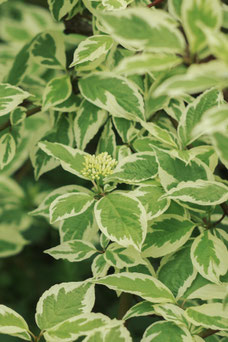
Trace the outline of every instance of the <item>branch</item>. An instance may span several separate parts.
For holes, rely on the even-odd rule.
[[[226,215],[224,216],[228,216],[228,206],[225,202],[221,204],[220,203],[221,209],[222,207],[223,213]]]
[[[41,108],[40,106],[33,108],[27,111],[26,117],[32,116],[33,115],[39,112],[40,112]],[[0,126],[0,131],[1,131],[9,127],[11,127],[11,123],[9,119],[8,121],[7,121],[3,124]]]
[[[219,330],[215,330],[209,329],[199,334],[200,337],[205,338],[206,338],[217,333],[218,331],[219,333]]]
[[[163,0],[154,0],[154,1],[146,6],[149,8],[150,8],[159,4],[163,2]]]

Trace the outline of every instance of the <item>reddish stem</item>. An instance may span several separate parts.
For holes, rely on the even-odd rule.
[[[149,8],[150,8],[159,4],[164,1],[162,0],[154,0],[154,1],[146,6]]]

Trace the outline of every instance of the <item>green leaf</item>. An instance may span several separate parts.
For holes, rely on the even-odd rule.
[[[228,65],[228,56],[227,58],[228,50],[228,40],[226,34],[223,33],[218,31],[219,32],[212,30],[205,30],[205,28],[204,27],[204,31],[207,38],[207,42],[208,42],[211,53],[219,59],[223,61]]]
[[[217,132],[211,136],[211,139],[217,153],[218,153],[219,157],[224,165],[228,168],[228,150],[227,148],[228,144],[228,140],[227,133],[223,133]]]
[[[130,267],[135,266],[139,264],[146,264],[146,261],[142,259],[140,252],[135,249],[134,247],[130,246],[126,248],[121,246],[117,243],[113,243],[109,245],[104,254],[105,259],[110,265],[119,269],[126,267]]]
[[[212,173],[206,164],[200,160],[196,158],[186,165],[186,163],[173,155],[172,152],[154,148],[157,158],[159,166],[158,171],[159,176],[162,186],[166,189],[170,189],[176,186],[180,183],[185,184],[189,182],[186,181],[193,181],[190,184],[194,183],[200,180],[208,180],[213,181],[213,177]]]
[[[198,138],[199,135],[194,134],[193,130],[195,126],[199,123],[205,112],[209,109],[216,106],[216,110],[219,103],[219,97],[221,97],[221,92],[214,88],[206,91],[195,99],[195,100],[188,105],[185,110],[181,117],[180,123],[178,127],[178,134],[182,142],[183,146],[185,146],[191,143]]]
[[[86,314],[82,314],[68,319],[52,328],[47,330],[44,334],[45,339],[48,341],[57,341],[66,342],[75,341],[78,337],[83,336],[89,335],[97,331],[104,331],[104,329],[115,326],[118,326],[119,324],[117,320],[112,320],[106,316],[102,314],[98,313],[88,313]]]
[[[199,326],[211,329],[220,330],[228,330],[228,310],[227,308],[223,309],[223,307],[222,303],[209,303],[211,304],[206,304],[199,306],[191,307],[186,310],[186,318],[192,323],[197,326]]]
[[[109,275],[101,279],[94,281],[98,284],[104,285],[111,289],[125,292],[134,294],[143,298],[151,302],[160,303],[173,302],[174,300],[173,296],[168,288],[155,278],[151,276],[134,272],[135,273],[131,273],[125,272],[113,275]]]
[[[70,217],[79,215],[86,211],[91,205],[94,201],[94,197],[90,195],[85,193],[77,192],[79,193],[70,193],[62,195],[56,198],[52,203],[49,210],[50,210],[50,222],[52,223],[69,218]]]
[[[0,92],[1,96],[0,101],[0,116],[6,115],[7,114],[11,111],[15,109],[22,101],[30,96],[31,95],[27,92],[26,92],[19,88],[6,83],[0,83]]]
[[[60,32],[51,31],[47,31],[41,33],[37,35],[32,44],[31,49],[31,53],[33,57],[35,62],[42,66],[49,68],[58,69],[65,69],[66,64],[66,60],[64,44],[63,38]]]
[[[133,195],[138,198],[143,205],[146,210],[147,214],[147,218],[149,221],[159,216],[168,209],[168,208],[170,204],[170,199],[166,198],[161,199],[162,195],[166,194],[165,193],[164,189],[161,187],[159,183],[155,183],[153,184],[139,187],[131,193]]]
[[[189,238],[195,226],[191,221],[181,217],[169,215],[163,215],[159,218],[158,218],[152,222],[151,229],[149,229],[145,240],[142,249],[144,257],[151,257],[155,258],[160,257],[166,255],[175,251],[183,245]]]
[[[142,342],[149,342],[151,341],[156,342],[160,342],[169,341],[171,337],[172,338],[172,342],[192,342],[192,338],[190,333],[185,327],[176,325],[174,322],[161,321],[157,321],[159,322],[154,323],[148,327],[144,333],[143,337],[141,341]]]
[[[81,96],[77,94],[76,96],[74,93],[71,93],[70,97],[66,98],[68,99],[59,104],[54,107],[53,109],[59,112],[74,112],[78,110],[81,102]]]
[[[26,116],[26,108],[21,106],[20,106],[16,108],[10,113],[10,121],[12,126],[17,125],[21,123],[25,120]]]
[[[0,305],[0,333],[3,334],[11,335],[17,337],[21,339],[30,341],[31,337],[28,332],[29,329],[27,324],[23,317],[13,310],[3,305]]]
[[[74,318],[84,313],[88,315],[93,308],[95,299],[94,286],[93,284],[86,282],[70,282],[66,283],[63,283],[52,286],[49,290],[45,291],[38,301],[36,311],[36,322],[39,328],[43,330],[50,329],[61,324],[61,323],[70,318]],[[58,312],[58,315],[55,313]]]
[[[136,304],[129,309],[125,315],[124,314],[123,320],[127,320],[133,317],[135,317],[146,316],[155,314],[154,308],[154,304],[150,302],[146,301],[143,301]]]
[[[78,2],[78,0],[48,0],[49,9],[53,17],[56,21],[60,21],[65,15],[71,12],[71,11],[75,6]]]
[[[153,95],[156,97],[163,95],[167,95],[171,97],[175,97],[181,95],[185,93],[193,94],[201,92],[209,88],[213,87],[222,88],[226,87],[228,74],[228,67],[221,61],[213,60],[207,63],[197,64],[192,64],[187,70],[186,74],[176,75],[169,78],[159,85],[155,91]]]
[[[48,82],[44,91],[43,98],[42,110],[45,111],[56,106],[57,105],[65,101],[71,95],[72,89],[71,83],[70,79],[68,75],[64,75],[54,78],[53,78]]]
[[[206,27],[214,30],[218,30],[222,23],[222,9],[219,0],[212,1],[208,0],[190,0],[188,1],[183,1],[183,4],[181,8],[181,14],[183,26],[188,39],[190,46],[190,50],[192,54],[198,52],[206,46],[206,38],[205,34],[201,28]]]
[[[181,10],[182,0],[181,1],[179,0],[168,0],[168,9],[171,15],[175,17],[175,18],[180,20],[181,12]]]
[[[18,232],[17,227],[10,227],[7,225],[2,225],[4,224],[0,225],[0,257],[8,257],[19,253],[28,242],[24,239],[22,235]]]
[[[213,181],[197,180],[195,181],[181,182],[177,187],[173,188],[167,192],[165,196],[171,199],[178,200],[185,202],[188,202],[204,206],[210,205],[214,205],[222,203],[228,200],[228,187],[222,183],[217,182]],[[210,196],[207,195],[210,194]]]
[[[6,133],[2,135],[0,139],[0,169],[2,169],[6,166],[5,165],[9,164],[14,157],[16,152],[16,144],[12,134],[8,133]]]
[[[84,68],[82,69],[90,70],[91,68],[95,68],[105,59],[108,52],[111,48],[113,44],[113,40],[110,36],[106,35],[95,35],[90,37],[89,37],[84,40],[79,44],[74,53],[73,60],[73,61],[70,66],[71,67],[76,66],[83,67],[84,62],[87,62]],[[82,70],[81,68],[79,69]]]
[[[96,152],[96,154],[99,154],[103,152],[106,152],[115,159],[116,155],[116,139],[115,134],[112,128],[112,123],[110,119],[109,119],[105,125],[103,130],[100,136],[97,147]]]
[[[223,284],[207,284],[203,286],[202,286],[189,294],[187,298],[190,299],[213,300],[214,299],[224,299],[224,295],[226,292],[227,285]]]
[[[78,262],[89,258],[98,251],[96,249],[91,243],[79,240],[72,240],[70,241],[64,242],[61,244],[57,246],[44,251],[46,253],[50,255],[54,258],[58,260],[58,259],[62,259],[67,260],[71,262]]]
[[[102,3],[106,10],[122,10],[126,8],[128,4],[129,3],[133,1],[131,0],[102,0]]]
[[[161,54],[157,53],[157,54],[142,53],[122,59],[118,65],[115,70],[116,73],[121,74],[129,75],[136,74],[144,74],[150,71],[160,71],[168,69],[174,67],[182,62],[181,58],[176,56],[173,54]]]
[[[220,275],[224,275],[228,270],[228,266],[227,262],[228,258],[228,252],[226,247],[222,241],[208,231],[205,231],[199,235],[194,241],[191,250],[191,256],[192,262],[194,266],[201,275],[212,282],[219,283],[219,279]]]
[[[22,47],[15,57],[13,63],[12,67],[11,67],[7,78],[7,82],[13,85],[18,85],[23,79],[28,72],[28,68],[30,65],[31,60],[30,57],[30,51],[31,43],[33,42],[29,42]]]
[[[49,155],[59,160],[63,169],[76,175],[82,178],[86,178],[82,175],[81,171],[84,169],[84,164],[85,156],[88,154],[78,149],[74,149],[69,146],[58,143],[53,143],[46,141],[44,142],[40,142],[39,145],[40,148]]]
[[[77,145],[78,149],[84,150],[87,145],[91,139],[95,136],[102,125],[103,125],[107,118],[107,113],[103,110],[89,102],[85,100],[83,100],[77,112],[77,115],[74,121],[74,132]]]
[[[158,10],[151,11],[149,8],[130,8],[123,11],[108,13],[100,13],[99,18],[105,29],[118,43],[131,49],[137,49],[141,50],[144,49],[149,51],[158,52],[174,53],[183,51],[185,43],[183,37],[177,28],[177,24],[168,13]]]
[[[186,290],[186,289],[190,287],[193,281],[196,277],[197,273],[196,269],[193,267],[190,255],[191,244],[187,244],[176,252],[172,254],[165,256],[162,260],[160,266],[158,270],[158,279],[170,289],[177,299],[178,298],[182,297]]]
[[[117,76],[112,73],[99,72],[88,76],[79,80],[79,88],[82,95],[90,102],[97,106],[110,112],[113,116],[122,117],[130,120],[139,121],[139,119],[144,120],[144,108],[143,99],[136,86],[132,82],[127,79],[123,77]]]
[[[142,152],[140,153],[136,153],[129,156],[121,160],[113,172],[110,176],[106,177],[106,182],[112,181],[120,183],[136,184],[148,179],[151,179],[156,177],[158,170],[155,154],[152,152]]]
[[[116,242],[125,247],[134,246],[138,250],[140,250],[146,235],[147,223],[145,210],[141,203],[138,199],[127,194],[122,192],[115,192],[107,195],[98,201],[95,206],[95,215],[97,223],[101,231],[111,240]]]

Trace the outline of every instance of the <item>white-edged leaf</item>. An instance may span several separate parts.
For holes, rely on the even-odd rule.
[[[64,42],[63,37],[60,32],[54,31],[44,31],[36,36],[31,46],[31,50],[30,50],[35,62],[43,66],[48,68],[59,69],[65,69],[66,65],[66,58],[65,53]]]
[[[211,329],[220,330],[228,330],[228,308],[223,309],[223,307],[222,303],[212,303],[208,304],[204,304],[200,306],[190,307],[186,310],[186,318],[192,323],[197,326],[199,326]]]
[[[98,251],[96,249],[91,243],[80,240],[72,240],[70,241],[64,242],[57,246],[44,251],[46,253],[50,255],[54,258],[58,260],[58,259],[62,259],[67,260],[71,262],[76,262],[84,260],[89,258]]]
[[[101,154],[99,153],[107,152],[111,157],[115,159],[116,157],[116,139],[115,134],[112,127],[112,122],[110,118],[106,123],[102,132],[99,138],[98,145],[97,143],[96,155]]]
[[[70,79],[68,75],[62,75],[64,76],[59,76],[55,78],[53,78],[48,82],[44,91],[43,98],[42,110],[45,111],[56,106],[57,105],[65,101],[71,95],[72,89],[71,83]]]
[[[226,292],[227,285],[223,284],[207,284],[197,289],[191,293],[188,297],[188,299],[199,299],[203,300],[220,299],[224,299],[224,296]]]
[[[83,63],[88,62],[90,62],[86,64],[87,71],[88,70],[90,69],[90,63],[95,67],[98,65],[105,59],[108,52],[111,48],[113,44],[113,40],[110,36],[106,35],[96,35],[89,37],[84,40],[79,44],[74,53],[73,60],[70,66],[71,67],[75,66],[79,66]]]
[[[173,296],[169,289],[158,280],[152,276],[140,273],[133,272],[131,273],[125,272],[113,275],[109,275],[101,279],[94,281],[98,284],[104,285],[111,289],[125,292],[134,294],[139,296],[151,302],[160,303],[173,302],[174,300]]]
[[[8,133],[4,133],[0,138],[0,169],[2,169],[8,164],[9,164],[14,157],[16,152],[16,144],[12,134]]]
[[[76,117],[74,121],[74,130],[75,138],[77,145],[78,149],[84,150],[86,146],[89,142],[97,133],[100,128],[104,123],[107,118],[107,112],[102,109],[85,100],[83,100],[77,112]]]
[[[143,301],[141,302],[140,302],[131,307],[126,313],[123,318],[123,320],[127,320],[133,317],[135,317],[146,316],[155,314],[154,307],[153,309],[154,304],[148,301]]]
[[[144,333],[143,337],[140,342],[162,342],[170,340],[170,338],[172,338],[172,342],[192,342],[192,338],[190,333],[185,327],[178,325],[177,326],[174,322],[162,321],[158,321],[149,326]]]
[[[86,193],[79,192],[77,193],[70,193],[62,195],[56,198],[52,203],[49,210],[50,212],[50,222],[53,223],[57,221],[63,220],[71,217],[79,215],[86,211],[91,205],[94,201],[94,197]]]
[[[11,111],[15,109],[22,101],[30,96],[29,92],[24,91],[18,87],[16,87],[6,83],[0,83],[0,95],[1,93],[0,102],[0,116],[6,115],[7,114]]]
[[[196,277],[197,273],[196,269],[193,266],[190,255],[191,244],[189,245],[188,243],[176,252],[172,254],[165,256],[162,260],[160,266],[158,270],[158,279],[170,289],[177,299],[178,298],[182,297],[185,292],[187,288],[189,288]]]
[[[60,21],[64,16],[71,12],[72,9],[77,5],[78,1],[79,0],[66,0],[62,1],[56,0],[48,0],[49,9],[53,17],[56,21]]]
[[[118,244],[114,242],[108,246],[104,254],[105,259],[110,265],[119,269],[126,267],[130,267],[135,266],[141,264],[147,264],[145,260],[142,259],[141,254],[140,252],[136,250],[133,246],[125,247],[121,246]]]
[[[222,203],[228,200],[228,187],[222,183],[214,181],[206,181],[201,179],[194,181],[182,182],[176,187],[169,190],[165,196],[166,197],[176,200],[180,200],[180,201],[192,203],[204,206],[210,205],[214,205]],[[210,196],[207,195],[210,194]]]
[[[159,166],[158,170],[158,174],[162,185],[166,190],[168,190],[176,186],[178,187],[180,182],[186,183],[191,180],[194,185],[196,181],[203,180],[208,180],[213,181],[214,179],[213,175],[211,171],[207,165],[200,160],[196,158],[186,165],[186,162],[180,159],[175,157],[170,151],[161,150],[161,149],[154,148]]]
[[[159,53],[155,54],[144,53],[138,54],[134,56],[127,57],[121,60],[115,70],[116,73],[121,74],[129,75],[136,74],[144,74],[150,71],[160,71],[172,68],[181,63],[181,58],[173,54],[163,54]]]
[[[210,0],[189,0],[187,1],[183,1],[183,5],[181,7],[181,16],[184,29],[187,36],[188,41],[190,45],[190,50],[192,54],[193,54],[201,50],[205,47],[207,42],[205,34],[202,28],[205,27],[215,30],[219,29],[222,23],[222,8],[219,0],[212,1]]]
[[[115,127],[122,140],[124,143],[128,143],[132,141],[137,135],[138,134],[138,130],[135,127],[135,122],[122,118],[114,117],[113,116],[112,120]]]
[[[102,0],[102,4],[105,8],[106,10],[111,11],[118,10],[122,10],[126,8],[129,3],[133,1],[134,0]]]
[[[213,60],[209,62],[201,64],[193,64],[188,68],[186,73],[184,74],[172,76],[160,84],[155,90],[153,95],[156,97],[163,95],[174,97],[185,94],[186,93],[193,94],[201,92],[209,88],[216,87],[222,88],[226,87],[228,74],[228,69],[227,65],[223,62],[218,60]]]
[[[106,181],[112,181],[120,183],[136,184],[148,179],[155,178],[157,174],[158,170],[158,166],[156,160],[154,152],[139,152],[141,153],[136,153],[129,156],[121,160],[110,176],[106,177]]]
[[[83,342],[132,342],[132,339],[128,330],[122,325],[121,325],[108,328],[104,327],[105,328],[101,331],[98,331],[93,334],[89,335],[88,337],[83,340]]]
[[[121,117],[135,121],[144,120],[144,105],[142,96],[138,90],[134,83],[125,78],[112,73],[98,72],[100,73],[95,73],[79,80],[79,88],[82,95],[90,102],[97,106],[110,112],[114,116]]]
[[[92,283],[86,282],[69,282],[53,285],[49,290],[45,291],[38,301],[36,311],[36,322],[40,329],[44,330],[53,328],[68,319],[85,313],[88,314],[93,309],[95,299],[94,286]]]
[[[42,201],[39,205],[38,208],[30,212],[30,215],[35,215],[33,216],[39,215],[49,218],[49,208],[51,204],[55,199],[61,195],[69,193],[78,192],[84,192],[88,194],[92,194],[92,192],[86,188],[83,187],[78,185],[68,185],[56,189],[50,192]]]
[[[170,200],[167,198],[160,199],[165,193],[164,189],[161,187],[159,183],[154,183],[154,184],[142,186],[138,187],[138,188],[131,192],[131,194],[138,198],[141,202],[146,210],[147,214],[147,220],[151,220],[161,215],[161,214],[167,210],[170,204]]]
[[[21,106],[18,107],[14,109],[14,110],[10,112],[10,121],[12,126],[17,125],[23,122],[26,117],[26,108]]]
[[[11,335],[17,337],[21,339],[30,341],[31,337],[28,332],[29,329],[27,324],[23,317],[13,310],[6,306],[2,305],[0,305],[0,333],[3,334]]]
[[[207,230],[200,234],[194,241],[192,245],[191,252],[191,256],[192,262],[194,266],[201,275],[212,282],[219,283],[219,277],[225,274],[228,270],[228,262],[227,264],[228,257],[228,253],[227,249],[225,245],[222,241],[212,234]]]
[[[103,277],[107,275],[108,269],[109,271],[110,266],[107,262],[104,257],[104,254],[99,254],[101,255],[97,255],[94,259],[91,266],[92,273],[95,278]]]
[[[166,255],[175,251],[183,245],[189,238],[195,226],[191,221],[180,216],[164,215],[159,218],[155,219],[152,223],[151,227],[148,231],[147,235],[142,248],[144,258],[145,257],[151,257],[155,258],[160,257]]]
[[[0,253],[0,257],[8,257],[16,254],[20,252],[27,243],[28,243],[17,229],[17,227],[11,227],[8,225],[0,224],[0,247],[1,245]]]
[[[131,8],[116,12],[108,13],[100,13],[99,18],[105,29],[118,43],[131,49],[144,49],[149,51],[170,53],[175,52],[181,52],[184,48],[185,43],[183,37],[177,27],[177,22],[175,22],[169,14],[164,11],[158,10],[152,10],[145,8],[135,7],[137,8]]]
[[[155,124],[151,122],[141,122],[141,124],[152,136],[153,137],[166,145],[173,147],[171,148],[176,148],[177,146],[176,141],[175,143],[174,136],[167,130],[162,128]]]
[[[165,303],[163,304],[155,304],[154,307],[155,313],[162,316],[165,320],[170,321],[171,321],[178,324],[179,325],[184,325],[187,327],[189,325],[184,315],[185,315],[185,311],[183,309],[176,305],[169,303]]]
[[[125,247],[132,245],[138,250],[140,250],[146,235],[147,225],[146,212],[140,201],[136,198],[122,192],[115,192],[107,195],[98,201],[95,206],[95,215],[97,223],[101,231],[111,240],[116,242]]]
[[[195,99],[195,100],[188,105],[185,110],[181,117],[180,123],[178,127],[178,134],[181,140],[183,145],[185,146],[191,143],[198,138],[199,134],[194,134],[193,130],[196,125],[201,119],[205,112],[209,109],[216,106],[217,111],[220,96],[221,98],[221,92],[214,88],[206,91]]]
[[[84,167],[85,156],[88,155],[88,154],[78,149],[73,149],[72,147],[58,143],[53,143],[46,141],[39,143],[39,147],[45,152],[49,155],[55,158],[60,161],[61,165],[65,170],[74,174],[82,178],[86,178],[82,175],[81,171],[85,168]]]
[[[97,331],[104,331],[104,329],[113,327],[119,325],[119,321],[115,320],[112,320],[108,317],[102,314],[98,313],[88,313],[72,317],[57,325],[51,329],[48,329],[44,334],[44,336],[47,341],[64,342],[68,342],[75,341],[78,337],[82,336],[86,336]]]

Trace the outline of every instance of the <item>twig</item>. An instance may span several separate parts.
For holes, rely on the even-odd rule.
[[[218,331],[219,333],[219,330],[215,330],[209,329],[199,334],[200,337],[205,338],[206,338],[217,333]]]
[[[222,220],[226,217],[226,213],[223,213],[222,217],[217,221],[214,223],[213,223],[212,227],[216,227],[221,221],[222,223]]]
[[[221,206],[221,207],[225,215],[228,216],[228,206],[225,202],[219,205]]]
[[[40,112],[41,108],[40,106],[33,108],[27,111],[26,117],[32,116],[33,115],[39,112]],[[0,131],[1,131],[9,127],[11,127],[11,123],[9,119],[8,121],[7,121],[3,124],[0,126]]]
[[[146,6],[149,8],[150,8],[159,4],[163,2],[163,0],[154,0],[154,1]]]

